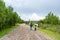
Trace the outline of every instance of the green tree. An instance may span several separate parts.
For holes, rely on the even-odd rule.
[[[49,13],[48,14],[44,20],[43,22],[49,24],[58,24],[59,20],[59,18],[52,13],[51,12]]]
[[[0,30],[2,30],[6,28],[9,28],[17,23],[22,23],[23,21],[17,13],[18,12],[14,12],[13,8],[11,6],[7,7],[6,7],[4,2],[2,1],[4,0],[0,0]]]

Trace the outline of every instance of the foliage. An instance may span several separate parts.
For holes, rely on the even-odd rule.
[[[59,18],[52,13],[51,12],[49,13],[48,14],[45,18],[44,20],[40,20],[41,23],[52,24],[56,24],[54,25],[59,24],[60,20],[59,22]]]
[[[0,30],[2,30],[6,28],[9,28],[17,23],[20,23],[25,22],[19,17],[21,16],[18,16],[17,12],[14,12],[13,8],[11,6],[7,7],[6,7],[4,2],[1,0],[0,1]]]
[[[60,34],[56,33],[46,29],[43,29],[39,28],[39,31],[44,33],[45,34],[49,36],[54,40],[60,40]]]
[[[54,14],[50,12],[51,13],[47,13],[49,14],[45,17],[45,19],[38,21],[39,26],[44,29],[47,29],[54,32],[60,33],[60,22],[59,17],[55,16]]]
[[[0,30],[0,38],[7,34],[16,28],[21,24],[17,23],[15,26],[11,26],[11,28],[7,28],[2,30],[1,32]]]

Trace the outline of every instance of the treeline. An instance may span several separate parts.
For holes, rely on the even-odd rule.
[[[11,6],[7,7],[6,7],[4,2],[2,1],[4,0],[0,0],[0,30],[2,30],[6,28],[9,28],[17,23],[21,23],[24,22],[20,17],[21,16],[18,16],[17,12],[14,12],[13,8]]]
[[[60,22],[59,17],[55,16],[54,14],[50,12],[51,13],[47,13],[49,14],[45,17],[45,19],[39,21],[39,22],[47,24],[53,24],[57,25],[58,24],[59,26]]]
[[[60,33],[60,21],[59,17],[58,17],[51,12],[49,12],[47,16],[46,15],[45,19],[38,21],[39,27],[50,30],[51,31]]]

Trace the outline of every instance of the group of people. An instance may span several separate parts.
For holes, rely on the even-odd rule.
[[[38,24],[34,24],[34,29],[36,32],[38,25]],[[32,30],[33,25],[31,21],[30,24],[30,30]]]

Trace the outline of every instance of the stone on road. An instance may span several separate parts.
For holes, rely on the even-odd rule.
[[[53,40],[51,38],[47,36],[40,32],[32,30],[29,29],[28,25],[24,24],[21,24],[19,27],[12,31],[8,34],[1,38],[0,39],[1,40]]]

